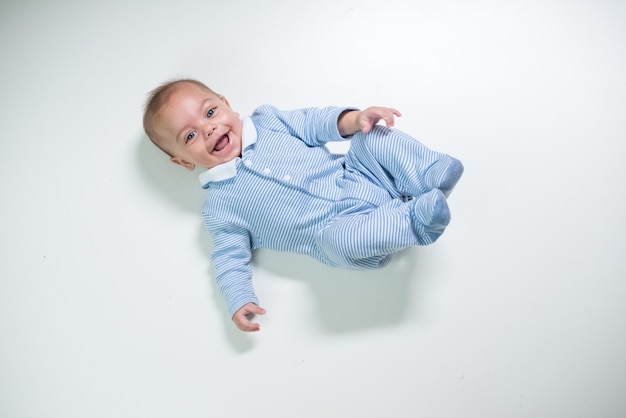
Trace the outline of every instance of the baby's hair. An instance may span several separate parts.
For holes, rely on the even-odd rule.
[[[207,90],[215,95],[219,96],[203,83],[194,79],[183,78],[165,82],[153,90],[148,94],[148,98],[146,102],[143,123],[144,130],[151,142],[169,156],[172,157],[171,153],[165,149],[161,143],[162,141],[158,136],[156,130],[156,124],[158,121],[158,115],[162,108],[169,100],[172,95],[180,87],[185,84],[193,84]]]

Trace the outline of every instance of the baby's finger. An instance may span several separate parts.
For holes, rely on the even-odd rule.
[[[244,329],[243,330],[247,332],[255,332],[260,330],[260,326],[258,323],[254,323],[250,321],[246,321],[248,322],[244,325]]]
[[[249,320],[247,316],[243,315],[238,315],[233,318],[236,325],[239,329],[246,332],[250,332],[259,331],[260,327],[261,326],[257,323],[253,323]]]
[[[368,121],[364,123],[363,122],[361,132],[364,134],[368,134],[372,127],[375,123],[372,123]]]
[[[400,112],[398,112],[393,109],[388,109],[388,112],[386,112],[383,118],[386,124],[389,128],[394,126],[395,122],[395,117],[393,116]]]
[[[266,311],[264,308],[255,305],[251,307],[250,311],[251,312],[249,313],[262,315],[266,313]]]

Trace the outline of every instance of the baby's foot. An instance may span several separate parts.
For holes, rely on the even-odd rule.
[[[449,156],[445,156],[430,166],[427,170],[424,176],[424,181],[429,190],[436,189],[440,189],[443,193],[445,197],[448,197],[463,173],[464,168],[461,161]]]
[[[411,214],[413,222],[413,228],[420,245],[426,245],[434,243],[444,231],[451,218],[449,208],[442,190],[435,189],[422,195],[418,198],[411,201],[412,206]]]

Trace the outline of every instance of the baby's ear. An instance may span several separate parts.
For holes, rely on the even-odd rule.
[[[195,164],[192,163],[178,157],[172,157],[171,156],[170,161],[187,169],[187,170],[192,171],[195,169]]]
[[[222,101],[232,110],[232,108],[230,104],[227,99],[223,96],[219,96]],[[234,113],[238,116],[240,116],[238,112],[236,112]]]
[[[223,96],[219,96],[222,101],[230,108],[232,108],[228,100]]]
[[[224,96],[220,96],[220,98],[232,111],[232,108],[230,104],[227,99]],[[239,113],[235,112],[236,115],[239,116]]]

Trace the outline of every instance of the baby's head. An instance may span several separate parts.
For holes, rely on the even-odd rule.
[[[242,122],[238,114],[233,111],[225,98],[217,94],[197,80],[183,79],[165,83],[151,92],[146,105],[143,122],[145,132],[154,144],[170,156],[171,161],[192,171],[197,166],[210,168],[233,159],[241,155]]]

